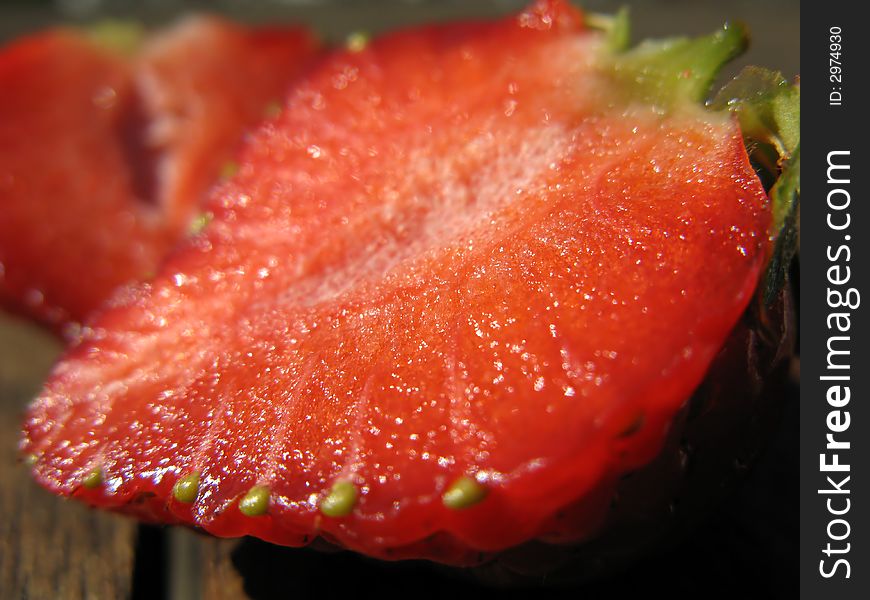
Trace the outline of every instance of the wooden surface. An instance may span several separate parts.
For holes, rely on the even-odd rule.
[[[61,501],[37,488],[30,479],[27,467],[18,460],[17,451],[21,410],[32,396],[57,351],[57,347],[47,338],[27,328],[5,320],[0,326],[0,337],[4,342],[0,347],[0,598],[123,598],[130,595],[137,525],[124,519],[92,511],[76,503]]]
[[[187,530],[140,526],[133,520],[90,509],[76,502],[60,499],[41,489],[30,479],[27,466],[19,460],[17,449],[22,410],[35,394],[60,349],[56,342],[35,328],[0,315],[0,479],[0,599],[53,599],[178,598],[245,598],[242,579],[231,563],[231,553],[239,541],[213,539]]]

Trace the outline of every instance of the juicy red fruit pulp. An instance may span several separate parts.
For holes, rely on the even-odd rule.
[[[673,418],[692,392],[752,296],[768,248],[769,203],[749,163],[735,122],[691,106],[665,111],[632,101],[607,73],[604,43],[571,7],[555,2],[538,4],[518,17],[492,24],[433,27],[390,35],[357,52],[338,52],[297,84],[279,117],[263,126],[245,148],[239,173],[211,196],[212,225],[169,259],[154,282],[128,295],[100,317],[56,369],[28,417],[23,451],[34,454],[37,480],[54,491],[153,519],[196,524],[217,535],[252,535],[295,546],[321,535],[373,556],[419,556],[461,564],[532,538],[566,541],[585,539],[601,524],[617,478],[656,455]],[[359,495],[346,517],[323,515],[322,504],[337,481],[351,482]],[[482,501],[462,510],[444,504],[443,495],[465,476],[486,493]],[[253,488],[269,494],[264,514],[251,516],[238,508]],[[192,473],[200,477],[191,504],[172,496],[173,484]],[[83,486],[96,472],[101,485]]]

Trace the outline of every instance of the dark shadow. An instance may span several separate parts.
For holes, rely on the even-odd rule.
[[[513,598],[632,599],[660,594],[669,598],[790,599],[798,596],[799,505],[798,500],[798,388],[792,385],[783,421],[777,437],[737,494],[678,547],[653,555],[614,577],[569,588],[494,589],[475,583],[473,573],[443,568],[427,562],[413,561],[391,563],[372,560],[349,552],[324,553],[313,550],[278,547],[252,538],[244,539],[233,552],[232,562],[243,578],[246,593],[253,599],[288,597],[355,597],[364,593],[376,593],[379,598],[440,597],[455,596],[459,592],[476,600]]]
[[[157,526],[141,524],[137,529],[131,592],[131,600],[151,600],[165,597],[167,586],[167,558],[165,529]]]

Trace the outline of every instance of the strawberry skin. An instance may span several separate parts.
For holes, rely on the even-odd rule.
[[[296,83],[279,116],[266,124],[246,143],[237,174],[211,195],[212,224],[171,255],[153,281],[118,297],[60,362],[27,417],[22,450],[33,457],[36,480],[57,493],[152,520],[193,524],[219,536],[253,535],[285,545],[304,545],[318,536],[378,558],[421,557],[461,565],[532,539],[573,542],[589,539],[602,524],[621,476],[650,462],[662,448],[674,422],[753,296],[770,247],[771,205],[749,163],[736,121],[687,104],[670,110],[638,101],[603,65],[608,51],[602,35],[584,28],[582,14],[563,2],[538,2],[519,15],[499,22],[426,27],[388,35],[358,51],[338,51]]]
[[[316,41],[303,28],[246,29],[215,18],[199,17],[182,22],[166,32],[148,38],[132,57],[79,31],[53,30],[13,43],[0,51],[0,112],[5,116],[0,124],[0,294],[1,304],[37,318],[58,329],[84,320],[119,286],[153,274],[160,260],[184,232],[194,210],[233,153],[244,130],[262,119],[267,104],[283,97],[288,83],[317,51]]]

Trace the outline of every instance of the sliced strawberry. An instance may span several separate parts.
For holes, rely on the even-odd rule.
[[[80,32],[59,30],[39,34],[7,46],[0,55],[0,181],[0,303],[26,312],[57,327],[84,319],[120,285],[153,274],[159,261],[185,230],[194,209],[229,159],[244,129],[263,118],[267,104],[283,97],[288,83],[316,52],[317,43],[303,28],[247,29],[217,19],[193,18],[147,40],[130,58],[119,49],[117,30],[90,36]],[[125,45],[136,45],[135,34],[121,28]]]
[[[153,283],[133,290],[97,319],[57,368],[27,418],[23,451],[33,455],[38,482],[58,493],[153,520],[194,524],[220,536],[254,535],[289,546],[308,543],[318,535],[376,557],[420,556],[463,565],[535,537],[563,542],[587,539],[600,526],[621,475],[651,461],[662,448],[671,426],[752,297],[770,249],[771,205],[750,165],[736,120],[700,109],[688,100],[706,86],[708,54],[719,54],[710,72],[740,43],[725,33],[692,45],[645,46],[616,58],[607,37],[584,28],[582,16],[563,2],[539,2],[518,16],[495,23],[428,27],[389,35],[358,51],[338,51],[297,84],[278,118],[260,129],[243,151],[240,171],[211,197],[212,224],[168,259]],[[671,71],[657,72],[652,55],[670,60]]]

